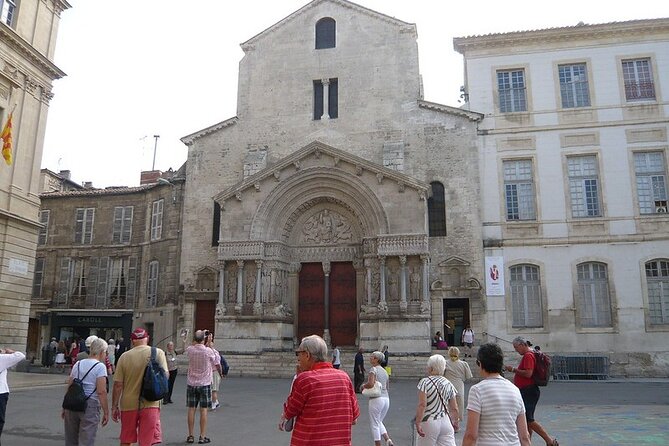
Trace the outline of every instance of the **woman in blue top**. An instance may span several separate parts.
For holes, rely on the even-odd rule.
[[[62,411],[62,416],[64,423],[66,446],[94,446],[99,423],[106,425],[109,418],[109,409],[107,393],[107,369],[104,362],[108,347],[107,342],[103,339],[98,338],[91,343],[89,357],[78,361],[72,368],[68,383],[68,387],[75,378],[81,379],[84,392],[88,398],[85,412],[76,412],[64,409]],[[103,413],[102,420],[100,420],[100,408]]]

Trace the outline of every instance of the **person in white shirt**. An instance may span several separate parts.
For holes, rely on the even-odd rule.
[[[6,411],[9,395],[9,388],[7,382],[7,369],[15,365],[24,359],[25,359],[25,354],[21,352],[18,352],[8,348],[0,349],[0,437],[4,428]]]
[[[462,446],[532,446],[525,416],[525,408],[519,389],[512,383],[502,376],[503,364],[503,352],[497,344],[487,343],[480,347],[477,356],[477,365],[480,369],[480,375],[483,379],[477,384],[472,386],[469,392],[467,411],[467,424]]]
[[[334,346],[333,353],[333,358],[332,362],[333,366],[335,369],[339,369],[341,365],[340,355],[340,351],[337,346]]]

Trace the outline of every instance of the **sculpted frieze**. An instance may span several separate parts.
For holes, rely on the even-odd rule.
[[[302,227],[301,242],[309,244],[328,245],[351,241],[353,237],[350,224],[347,218],[336,212],[325,209],[307,219]]]

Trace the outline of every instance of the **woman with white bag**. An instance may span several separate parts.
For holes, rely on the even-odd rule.
[[[455,446],[454,431],[458,429],[459,419],[456,398],[456,389],[448,379],[443,376],[446,363],[445,358],[438,353],[428,358],[427,367],[428,376],[420,380],[418,384],[418,402],[415,419],[416,431],[419,436],[416,443],[419,446]]]
[[[388,392],[388,386],[389,378],[387,372],[381,365],[384,360],[384,354],[379,351],[374,351],[370,357],[370,361],[371,367],[368,374],[368,381],[361,386],[362,393],[369,397],[369,413],[371,430],[375,446],[381,446],[381,438],[385,440],[386,446],[393,446],[393,442],[390,438],[384,425],[383,421],[389,409],[390,403]]]

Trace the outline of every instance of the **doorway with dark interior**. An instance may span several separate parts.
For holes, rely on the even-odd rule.
[[[461,341],[462,333],[464,329],[470,322],[469,299],[465,298],[448,298],[443,300],[443,331],[444,337],[449,346],[461,346]]]

